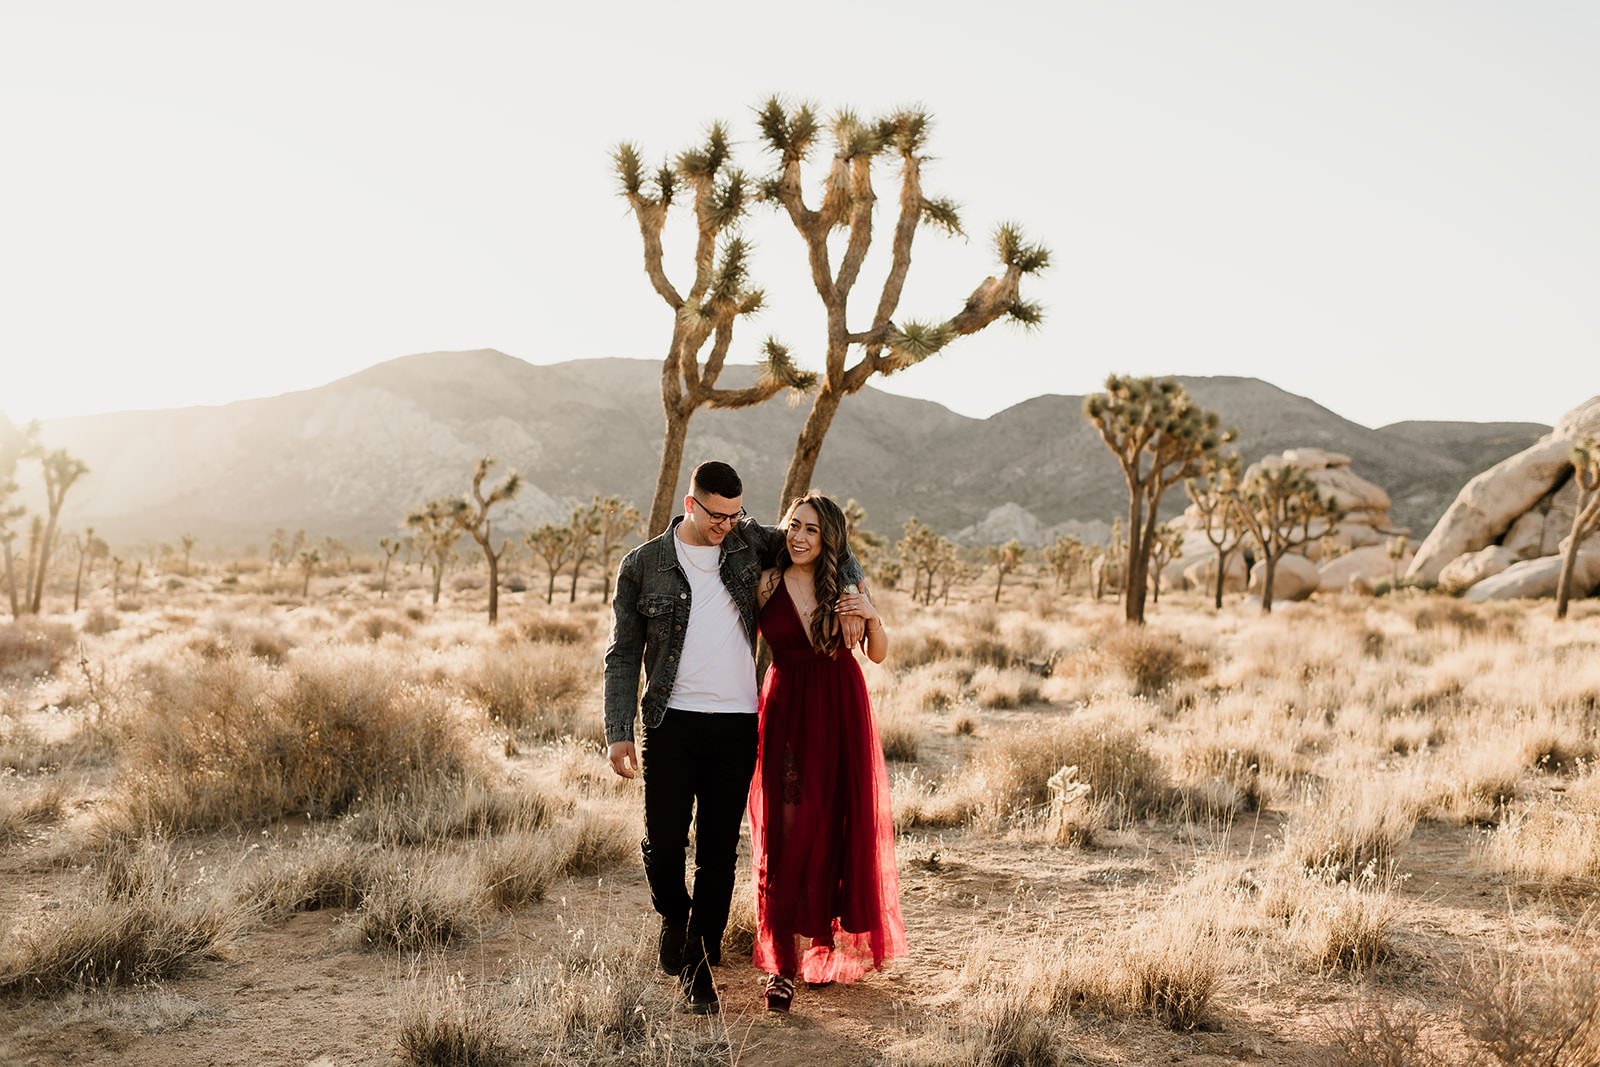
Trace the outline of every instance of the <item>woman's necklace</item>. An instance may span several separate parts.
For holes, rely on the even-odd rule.
[[[809,606],[804,605],[805,598],[797,593],[795,587],[796,583],[790,583],[786,574],[784,579],[790,598],[794,605],[804,624],[809,628],[814,613],[817,607],[814,590],[809,601]]]

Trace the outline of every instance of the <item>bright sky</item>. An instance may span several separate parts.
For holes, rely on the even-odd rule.
[[[747,170],[764,172],[750,109],[772,92],[869,113],[919,101],[937,117],[924,187],[961,202],[969,243],[922,232],[902,313],[943,319],[995,265],[987,234],[1010,218],[1054,249],[1056,266],[1024,291],[1048,306],[1047,325],[1030,335],[999,324],[882,385],[982,416],[1039,393],[1092,391],[1108,372],[1257,375],[1371,426],[1405,418],[1551,421],[1600,385],[1600,5],[1586,2],[1170,2],[689,4],[71,2],[11,1],[0,7],[0,405],[13,419],[218,402],[312,386],[417,351],[494,347],[533,362],[662,353],[671,321],[643,275],[636,228],[615,191],[608,151],[630,138],[653,160],[690,145],[716,117],[731,121]],[[789,224],[760,208],[748,228],[772,306],[734,342],[746,362],[768,331],[790,343],[802,365],[817,367],[822,314]],[[879,180],[881,232],[891,226],[895,187],[890,173]],[[677,278],[688,268],[685,232],[668,230]]]

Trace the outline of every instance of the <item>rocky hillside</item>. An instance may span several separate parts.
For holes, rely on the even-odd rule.
[[[524,473],[528,484],[502,525],[511,530],[563,516],[572,503],[596,493],[618,493],[644,506],[653,485],[661,429],[658,363],[608,358],[540,366],[486,350],[404,356],[314,390],[214,407],[73,418],[46,423],[45,438],[85,458],[92,472],[69,497],[69,524],[92,524],[114,540],[170,539],[186,529],[210,544],[262,544],[274,526],[369,540],[390,532],[407,507],[430,496],[462,491],[476,456],[487,453]],[[1116,466],[1080,413],[1081,397],[1041,395],[983,420],[964,417],[936,404],[868,390],[846,402],[830,433],[816,479],[823,490],[864,503],[873,528],[890,532],[912,513],[946,533],[980,525],[990,535],[1018,526],[1041,532],[1067,522],[1095,524],[1120,512],[1125,498]],[[1404,423],[1374,431],[1255,378],[1183,378],[1196,397],[1238,428],[1245,458],[1307,444],[1349,454],[1358,473],[1391,491],[1396,521],[1424,533],[1469,476],[1532,442],[1546,427],[1524,424]],[[692,424],[688,461],[723,457],[742,470],[752,511],[770,516],[805,408],[777,400],[754,410],[698,413]]]

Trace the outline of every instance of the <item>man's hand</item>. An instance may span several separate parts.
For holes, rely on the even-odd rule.
[[[635,778],[638,773],[638,764],[634,741],[619,741],[611,743],[608,747],[608,760],[613,771],[621,777],[629,779]]]

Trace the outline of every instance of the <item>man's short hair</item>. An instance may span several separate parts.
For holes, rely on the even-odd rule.
[[[694,470],[691,477],[691,491],[696,495],[713,494],[730,499],[740,498],[743,492],[742,483],[738,474],[729,464],[719,461],[707,461],[698,465]]]

